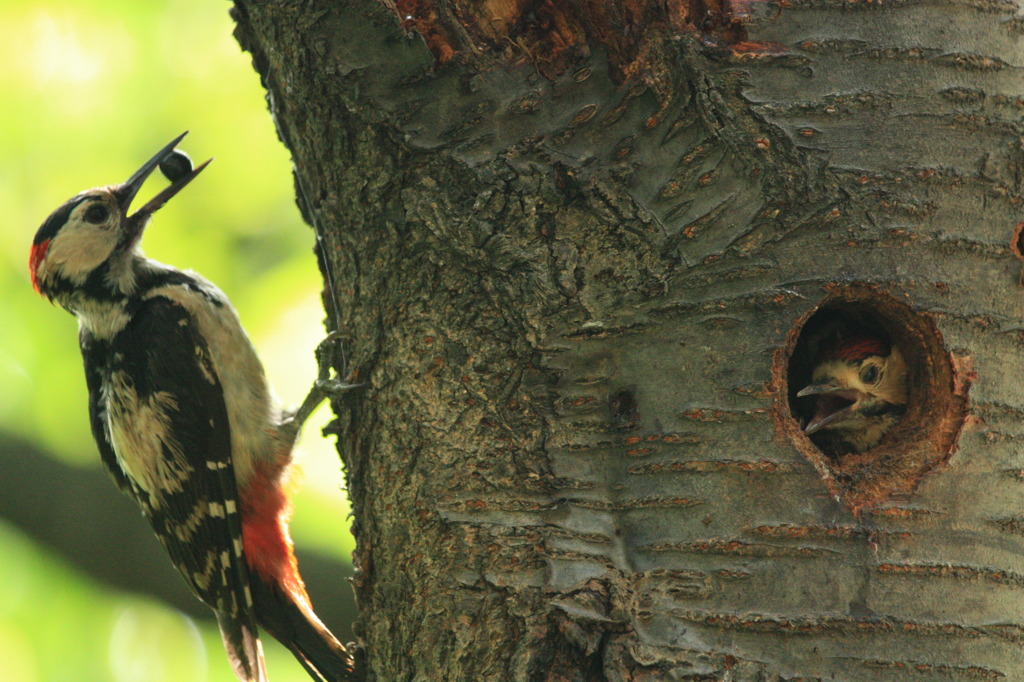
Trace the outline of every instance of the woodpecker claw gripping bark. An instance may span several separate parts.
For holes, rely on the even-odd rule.
[[[324,370],[302,408],[292,415],[281,408],[266,379],[261,364],[230,302],[217,287],[193,272],[182,271],[144,257],[137,245],[152,214],[196,177],[210,161],[195,167],[175,147],[184,133],[165,146],[124,183],[87,190],[68,200],[49,216],[35,235],[28,264],[34,289],[77,316],[88,388],[91,426],[102,460],[117,485],[138,503],[173,562],[193,592],[216,613],[229,659],[239,681],[263,682],[267,677],[258,630],[260,626],[288,647],[313,678],[326,682],[356,680],[352,657],[315,615],[298,570],[288,529],[290,505],[284,490],[296,438],[303,421],[331,390],[348,390],[351,386],[330,378]],[[159,166],[171,183],[132,214],[128,209],[145,180]]]

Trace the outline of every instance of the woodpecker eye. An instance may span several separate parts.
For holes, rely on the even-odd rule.
[[[879,374],[878,367],[874,365],[869,365],[861,371],[861,381],[866,384],[874,384],[878,379]]]
[[[95,224],[101,224],[106,221],[109,216],[109,210],[107,206],[103,204],[97,203],[90,206],[84,213],[84,217],[87,222]]]

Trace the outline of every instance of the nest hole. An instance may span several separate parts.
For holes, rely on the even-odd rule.
[[[821,471],[833,492],[855,507],[874,504],[895,494],[913,491],[922,475],[950,458],[966,415],[970,372],[964,370],[964,361],[953,358],[932,318],[888,294],[866,285],[835,286],[817,307],[797,321],[781,354],[776,359],[776,377],[784,380],[784,390],[779,390],[779,424],[792,443]],[[900,352],[906,367],[906,401],[901,413],[892,411],[897,421],[886,429],[878,442],[858,450],[838,441],[835,429],[821,429],[809,436],[804,430],[820,412],[836,411],[854,402],[841,394],[824,398],[836,402],[822,409],[814,396],[798,396],[798,392],[814,383],[814,370],[828,354],[829,346],[842,339],[867,338],[879,341],[879,346]]]

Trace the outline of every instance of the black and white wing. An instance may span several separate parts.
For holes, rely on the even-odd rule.
[[[185,307],[163,296],[142,301],[128,325],[111,340],[107,375],[100,406],[95,411],[102,421],[97,439],[105,461],[112,451],[124,478],[183,577],[200,599],[216,611],[224,641],[237,676],[243,680],[266,680],[243,547],[236,483],[232,466],[230,428],[222,388],[198,325]]]
[[[96,338],[87,328],[81,327],[79,338],[81,351],[83,356],[86,380],[89,397],[89,410],[91,430],[98,447],[102,462],[117,486],[122,492],[134,496],[130,483],[120,465],[107,435],[105,401],[104,378],[108,371],[108,363],[110,356],[110,343]]]

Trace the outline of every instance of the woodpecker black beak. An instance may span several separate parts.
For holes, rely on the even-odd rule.
[[[151,215],[182,189],[208,165],[212,159],[206,161],[173,182],[130,216],[128,212],[131,203],[146,180],[162,161],[172,154],[176,145],[187,135],[187,130],[167,144],[150,159],[114,192],[125,216],[125,224],[130,236],[134,237],[139,234]]]
[[[844,387],[832,382],[820,382],[808,385],[797,393],[797,397],[816,396],[816,408],[815,415],[804,428],[805,433],[809,435],[827,426],[847,419],[854,414],[856,405],[864,395],[861,391]]]

